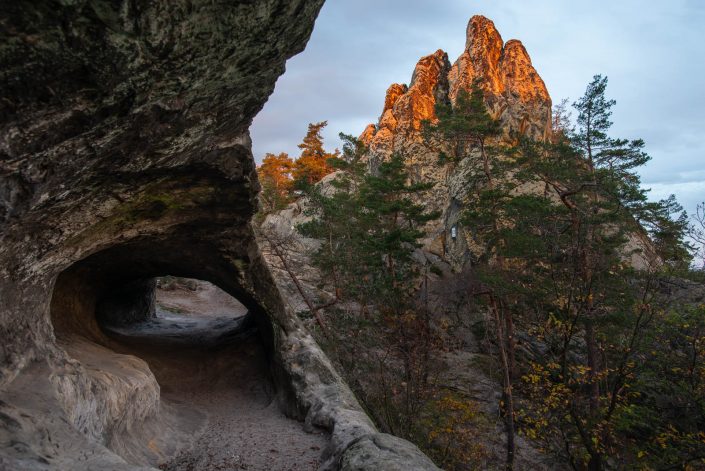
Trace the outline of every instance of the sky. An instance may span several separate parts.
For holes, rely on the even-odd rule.
[[[566,97],[571,103],[580,97],[595,73],[609,76],[608,97],[615,99],[613,137],[644,139],[652,160],[641,171],[644,186],[652,189],[651,199],[661,199],[673,193],[690,214],[705,197],[705,0],[696,0],[370,0],[327,0],[318,18],[307,50],[287,61],[287,72],[278,80],[274,94],[256,118],[251,129],[255,159],[260,162],[265,153],[287,152],[294,157],[309,122],[329,121],[324,136],[329,149],[337,147],[339,131],[358,136],[368,123],[376,123],[382,109],[386,89],[392,83],[409,83],[417,59],[443,48],[452,62],[463,52],[467,21],[477,13],[492,19],[505,42],[513,38],[522,40],[556,104]]]

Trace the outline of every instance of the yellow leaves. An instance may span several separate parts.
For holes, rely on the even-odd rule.
[[[427,445],[434,454],[434,456],[445,469],[451,469],[458,464],[471,464],[479,462],[484,458],[486,451],[480,443],[479,437],[483,418],[479,414],[477,404],[473,401],[448,392],[432,402],[427,412],[428,418],[425,423]]]
[[[529,382],[533,384],[537,384],[540,381],[541,377],[535,374],[530,374],[525,376],[522,379],[527,382]]]
[[[536,440],[548,435],[550,435],[550,425],[547,414],[532,414],[523,409],[517,410],[517,416],[523,425],[520,431],[522,435],[532,440]]]

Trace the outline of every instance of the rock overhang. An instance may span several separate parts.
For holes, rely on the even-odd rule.
[[[79,338],[94,353],[113,358],[95,319],[96,305],[112,287],[168,273],[213,281],[255,311],[265,343],[269,346],[273,375],[279,386],[280,403],[292,415],[332,431],[325,469],[339,469],[342,456],[356,456],[354,438],[379,436],[351,393],[294,314],[283,303],[260,253],[249,221],[256,210],[257,181],[247,128],[271,93],[287,59],[304,48],[323,0],[265,0],[223,3],[204,0],[146,1],[79,0],[66,2],[24,0],[0,5],[0,36],[0,216],[0,394],[4,414],[16,418],[28,445],[18,452],[0,444],[0,463],[46,470],[55,465],[81,468],[138,469],[105,448],[106,434],[117,434],[136,427],[122,419],[139,420],[160,410],[154,400],[158,388],[142,364],[127,361],[118,376],[97,378],[71,354],[71,339]],[[104,384],[129,384],[132,373],[144,379],[145,396],[128,402],[107,393]],[[52,420],[45,422],[29,398],[19,399],[23,387],[41,382]],[[399,451],[385,450],[406,469],[434,469],[433,465],[418,452],[410,462],[402,455],[414,447],[406,443]],[[64,447],[57,452],[37,436],[49,437]],[[11,441],[20,431],[0,430]]]

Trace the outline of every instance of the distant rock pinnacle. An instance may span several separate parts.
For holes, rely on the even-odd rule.
[[[388,89],[382,115],[377,125],[369,125],[360,137],[375,153],[388,153],[409,145],[409,139],[417,140],[422,121],[435,118],[435,104],[440,101],[450,101],[454,103],[460,90],[469,90],[477,79],[485,92],[486,102],[491,114],[502,121],[506,133],[517,133],[539,139],[545,138],[550,130],[552,102],[544,82],[533,67],[530,57],[521,42],[513,39],[505,43],[491,20],[479,15],[471,18],[468,24],[465,50],[451,67],[446,53],[441,50],[420,59],[415,69],[409,86],[394,84]]]

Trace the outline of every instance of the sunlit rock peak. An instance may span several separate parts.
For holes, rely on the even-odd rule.
[[[384,153],[395,151],[406,144],[409,138],[418,138],[422,120],[435,120],[435,105],[440,101],[450,101],[455,103],[460,90],[470,90],[474,82],[478,81],[485,93],[486,102],[491,114],[502,121],[506,134],[517,133],[538,139],[544,139],[550,130],[551,114],[551,98],[542,79],[536,71],[526,50],[520,41],[513,39],[505,43],[491,20],[479,15],[471,18],[466,31],[466,46],[464,51],[451,67],[446,53],[442,49],[420,59],[416,66],[409,86],[394,83],[387,91],[383,112],[376,126],[369,125],[360,137],[373,152]]]

